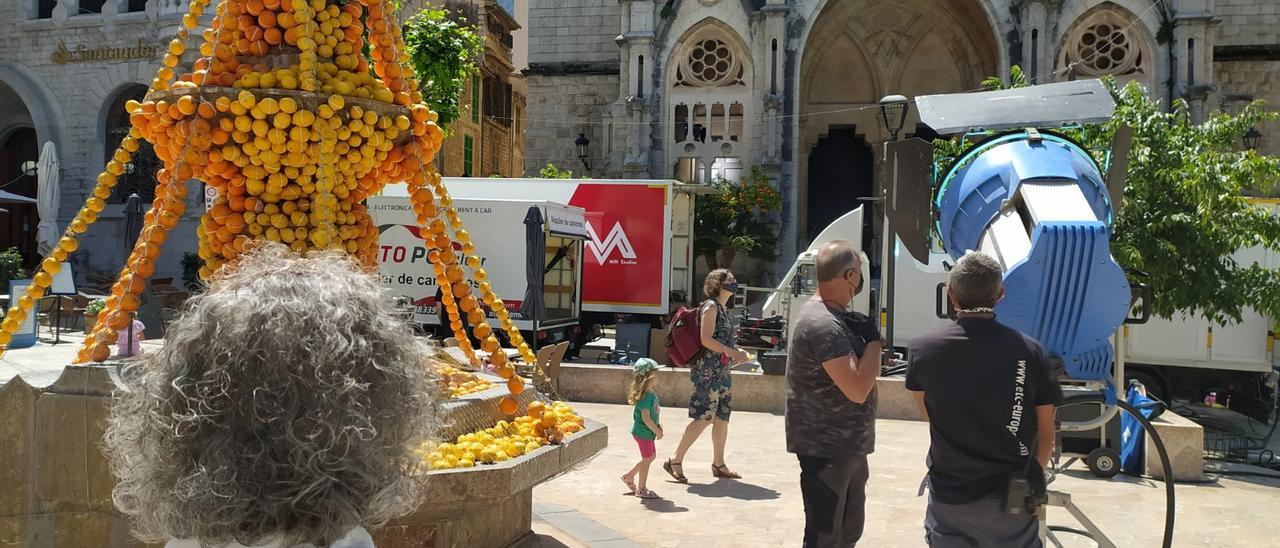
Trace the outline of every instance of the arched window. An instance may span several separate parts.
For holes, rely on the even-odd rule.
[[[749,57],[727,29],[709,23],[681,40],[672,56],[673,72],[668,97],[670,128],[670,151],[675,157],[674,176],[683,180],[704,183],[720,179],[736,181],[742,174],[742,157],[748,150],[746,129],[747,107],[751,102]]]
[[[1058,60],[1059,70],[1071,69],[1071,74],[1076,78],[1094,78],[1102,76],[1115,76],[1121,83],[1136,80],[1150,87],[1154,67],[1151,50],[1141,24],[1135,24],[1132,14],[1111,6],[1104,5],[1087,14],[1074,24],[1065,36]]]
[[[717,37],[704,37],[689,45],[677,68],[676,87],[717,87],[743,84],[743,69],[738,57],[724,41]]]
[[[119,177],[110,202],[123,204],[131,194],[136,193],[144,202],[144,207],[154,199],[156,182],[155,173],[162,165],[156,156],[150,143],[139,139],[139,148],[125,168],[125,172]],[[129,116],[125,109],[125,103],[130,100],[140,100],[144,97],[147,87],[140,85],[132,86],[116,95],[106,113],[106,128],[104,157],[107,161],[130,130]]]

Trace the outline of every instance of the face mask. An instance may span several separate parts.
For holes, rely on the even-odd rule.
[[[722,286],[724,290],[736,294],[738,289],[738,284],[735,280],[735,282],[727,283]]]

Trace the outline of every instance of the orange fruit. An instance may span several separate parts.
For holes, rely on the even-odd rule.
[[[504,379],[510,379],[515,377],[515,369],[509,364],[505,364],[497,369],[498,375]]]
[[[95,362],[105,362],[110,356],[110,349],[108,345],[104,343],[97,343],[93,345],[89,358]]]
[[[520,395],[524,391],[525,387],[523,379],[518,376],[514,376],[508,380],[507,385],[511,394],[516,395]]]
[[[142,303],[139,295],[131,293],[126,293],[122,295],[121,304],[121,309],[126,312],[136,312]]]
[[[258,14],[257,19],[258,24],[264,29],[276,26],[277,20],[275,12],[267,10]]]
[[[545,411],[545,405],[543,402],[535,400],[528,405],[528,415],[536,419],[540,419],[543,415]]]
[[[552,414],[543,414],[540,419],[540,424],[545,428],[552,428],[556,426],[558,420],[556,416]]]
[[[505,396],[500,401],[499,406],[499,410],[506,415],[514,415],[518,409],[518,403],[516,399],[510,396]]]

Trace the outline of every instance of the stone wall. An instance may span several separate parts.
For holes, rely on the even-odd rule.
[[[574,142],[581,131],[590,141],[591,157],[601,157],[601,150],[606,150],[606,139],[602,123],[611,104],[617,100],[618,76],[615,69],[614,74],[528,75],[526,81],[530,92],[526,112],[527,128],[525,134],[525,169],[527,174],[535,174],[548,163],[553,163],[560,168],[572,170],[577,174],[582,172],[582,166],[578,159]],[[601,175],[608,168],[597,163],[592,164],[592,174]]]
[[[621,6],[615,1],[589,0],[530,0],[528,10],[528,62],[532,67],[542,63],[581,63],[618,62],[618,50],[613,38],[619,34]]]
[[[1221,23],[1216,26],[1215,46],[1251,45],[1260,44],[1280,44],[1280,38],[1277,34],[1277,25],[1280,25],[1280,3],[1273,0],[1216,0],[1213,7],[1214,15],[1221,18]]]
[[[1280,59],[1265,60],[1218,61],[1214,63],[1215,75],[1219,97],[1224,100],[1222,107],[1230,112],[1243,106],[1243,101],[1231,101],[1233,97],[1245,97],[1264,100],[1268,110],[1280,110]],[[1258,128],[1263,135],[1258,151],[1273,155],[1280,154],[1280,125],[1276,122],[1265,122]]]

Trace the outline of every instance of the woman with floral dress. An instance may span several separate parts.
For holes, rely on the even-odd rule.
[[[726,466],[724,457],[731,407],[731,381],[730,368],[733,364],[748,361],[748,353],[734,347],[734,338],[725,304],[736,294],[737,281],[728,269],[717,269],[708,274],[703,287],[707,298],[700,308],[699,323],[704,354],[694,365],[690,374],[693,387],[689,408],[690,421],[674,454],[662,466],[679,483],[687,483],[687,477],[683,474],[682,461],[687,451],[708,426],[712,427],[713,454],[712,473],[715,478],[738,479],[742,477]]]

